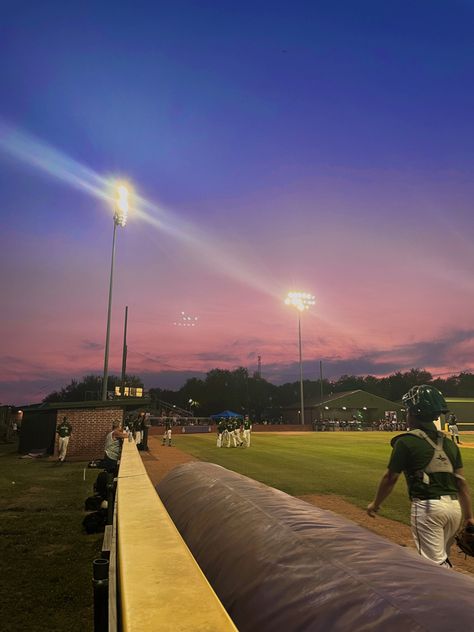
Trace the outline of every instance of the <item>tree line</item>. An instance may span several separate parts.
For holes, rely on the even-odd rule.
[[[158,409],[161,401],[185,409],[192,410],[195,416],[206,416],[228,409],[241,413],[249,413],[256,421],[263,418],[278,419],[280,410],[286,406],[299,405],[299,381],[276,386],[255,373],[251,376],[246,368],[241,367],[234,370],[211,369],[204,379],[194,378],[188,379],[180,389],[174,390],[155,388],[148,389],[147,393],[154,407]],[[447,397],[474,397],[474,373],[464,372],[444,378],[438,377],[434,378],[430,372],[422,369],[412,369],[406,372],[397,372],[385,377],[344,375],[335,380],[323,379],[322,383],[318,380],[304,380],[305,402],[319,403],[322,389],[323,396],[359,389],[398,403],[404,394],[414,385],[431,384],[437,388]],[[102,376],[88,375],[80,381],[74,380],[59,391],[55,391],[44,398],[43,402],[80,401],[100,399]],[[143,387],[143,381],[137,376],[127,376],[126,381],[127,386]],[[112,375],[109,379],[109,391],[120,384],[120,378]]]

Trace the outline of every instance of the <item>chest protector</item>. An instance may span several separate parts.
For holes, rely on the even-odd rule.
[[[434,443],[426,433],[418,428],[407,433],[423,439],[429,443],[434,450],[434,453],[431,460],[423,469],[424,472],[429,473],[441,472],[454,473],[453,464],[443,449],[444,435],[442,432],[438,432],[437,443]]]

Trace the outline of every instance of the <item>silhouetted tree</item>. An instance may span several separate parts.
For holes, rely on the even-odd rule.
[[[66,401],[73,401],[100,400],[102,389],[103,376],[92,375],[88,375],[83,377],[81,381],[73,380],[59,391],[55,391],[47,395],[43,400],[44,403],[50,403]],[[138,376],[127,375],[125,381],[127,386],[138,387],[143,387],[143,382]],[[109,375],[108,380],[108,386],[109,390],[114,390],[116,386],[121,386],[121,377]]]

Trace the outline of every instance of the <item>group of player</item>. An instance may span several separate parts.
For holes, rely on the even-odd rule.
[[[136,415],[130,415],[126,418],[124,427],[124,431],[128,433],[129,438],[133,438],[137,446],[142,444],[144,437],[144,433],[147,421],[146,418],[146,413],[140,413]],[[148,416],[149,419],[149,413]]]
[[[225,447],[243,447],[248,448],[251,444],[251,435],[252,425],[248,415],[246,415],[243,420],[243,421],[238,418],[220,418],[217,425],[217,442],[216,444],[218,448]]]

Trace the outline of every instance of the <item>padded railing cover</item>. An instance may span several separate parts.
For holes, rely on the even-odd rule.
[[[157,486],[158,493],[180,532],[217,594],[241,632],[305,631],[338,632],[357,632],[466,631],[474,629],[474,579],[422,559],[415,551],[396,545],[329,511],[322,510],[279,491],[213,464],[194,462],[174,468]]]

